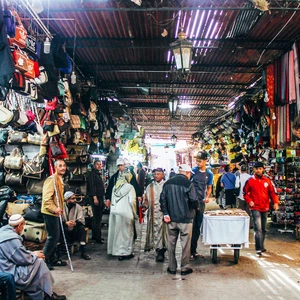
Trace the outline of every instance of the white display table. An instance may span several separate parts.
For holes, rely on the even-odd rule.
[[[208,211],[204,214],[202,231],[203,237],[203,243],[206,245],[211,245],[211,249],[216,250],[211,254],[213,255],[212,259],[214,263],[216,262],[217,248],[228,249],[235,249],[235,262],[237,263],[239,256],[239,250],[242,244],[247,248],[249,247],[249,223],[250,219],[246,212],[242,210],[238,209],[233,209],[231,210],[224,210]]]

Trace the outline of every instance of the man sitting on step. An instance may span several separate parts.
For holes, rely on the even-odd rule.
[[[83,212],[82,207],[76,203],[76,198],[74,193],[68,190],[64,195],[65,202],[62,215],[63,219],[64,231],[68,242],[72,242],[79,241],[80,243],[81,257],[86,260],[91,260],[90,256],[86,252],[86,237],[85,228],[84,223],[85,225],[85,220]]]
[[[42,251],[35,251],[33,252],[26,250],[22,243],[21,233],[22,233],[25,225],[25,221],[21,214],[13,214],[9,220],[9,225],[0,228],[0,272],[8,273],[13,275],[15,283],[17,289],[24,291],[30,298],[32,300],[55,299],[63,300],[67,298],[63,295],[58,295],[53,292],[52,288],[54,281],[50,271],[44,261],[45,257]]]

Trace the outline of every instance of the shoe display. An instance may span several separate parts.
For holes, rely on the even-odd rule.
[[[48,294],[45,294],[44,299],[52,299],[59,300],[63,300],[67,299],[65,295],[59,295],[54,292],[53,293],[50,297]]]
[[[186,275],[193,273],[193,269],[189,269],[187,270],[181,271],[181,275],[185,276]]]
[[[82,253],[81,255],[81,259],[82,258],[85,260],[89,260],[92,258],[86,253]]]
[[[167,267],[167,272],[170,274],[175,275],[176,273],[176,271],[172,271],[168,268]]]

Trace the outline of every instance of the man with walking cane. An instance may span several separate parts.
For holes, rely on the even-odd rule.
[[[64,191],[63,176],[66,171],[66,165],[64,160],[57,160],[54,165],[55,167],[55,173],[51,176],[47,178],[43,186],[42,205],[41,211],[43,215],[46,227],[47,235],[47,239],[43,251],[48,268],[52,271],[54,266],[66,266],[67,263],[57,258],[57,244],[60,240],[61,229],[60,220],[63,210],[62,210],[64,203]]]

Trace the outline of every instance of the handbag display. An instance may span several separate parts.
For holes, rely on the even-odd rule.
[[[57,122],[58,128],[59,126],[60,133],[64,132],[70,127],[70,123],[65,121],[64,118],[58,118]]]
[[[81,174],[80,169],[75,169],[71,174],[70,172],[70,176],[68,182],[72,184],[80,184],[85,182],[85,175],[83,174]]]
[[[25,52],[24,52],[17,46],[12,46],[11,49],[13,60],[15,64],[15,68],[20,71],[24,73],[28,72],[28,58]]]
[[[29,221],[25,221],[25,224],[24,229],[21,235],[21,236],[25,241],[29,241],[34,242],[40,244],[45,242],[47,238],[46,227],[44,223],[40,223]]]
[[[21,155],[20,150],[19,148],[15,148],[10,155],[5,157],[4,163],[4,167],[7,169],[13,169],[18,170],[22,169],[23,163],[23,158]]]
[[[46,179],[40,180],[32,179],[28,179],[26,185],[27,193],[31,195],[41,195],[43,190],[43,186]]]
[[[25,220],[41,223],[45,222],[44,221],[43,214],[42,216],[41,209],[41,203],[39,202],[34,202],[27,207],[29,208],[26,208],[24,216],[23,216]]]
[[[26,132],[16,131],[9,131],[7,144],[22,144],[27,143],[28,139],[28,134]]]
[[[23,167],[23,176],[29,178],[37,179],[41,179],[42,178],[42,174],[44,170],[42,166],[43,162],[42,163],[42,158],[39,157],[39,155],[35,155],[32,160],[28,162],[24,162]]]
[[[8,216],[10,216],[14,214],[19,214],[23,215],[25,210],[25,209],[29,207],[29,203],[27,203],[23,200],[16,200],[13,202],[9,202],[7,203],[6,212]]]
[[[91,160],[90,155],[87,151],[86,148],[83,148],[80,153],[77,157],[77,163],[80,165],[85,165],[91,163]]]
[[[50,101],[51,100],[45,100],[46,104],[45,102],[45,109],[48,110],[54,111],[58,105],[58,99],[59,98],[55,97]]]
[[[13,201],[15,199],[16,195],[15,191],[11,188],[11,187],[7,186],[4,185],[0,187],[0,201],[6,200],[9,201],[7,200]]]
[[[71,113],[70,118],[70,122],[71,128],[75,129],[79,129],[81,125],[81,120],[79,116],[77,115],[72,115]]]
[[[28,134],[28,138],[27,140],[28,144],[39,145],[41,145],[42,137],[42,136],[36,133],[34,134]]]
[[[23,185],[23,176],[22,172],[16,171],[15,172],[11,172],[6,174],[5,179],[5,185],[14,186],[18,186]]]
[[[0,105],[0,123],[5,125],[9,123],[13,118],[13,112],[9,110],[2,105]]]
[[[75,148],[71,148],[68,153],[68,156],[65,161],[66,161],[66,163],[70,164],[77,163],[77,154]]]
[[[54,158],[57,158],[62,159],[67,158],[68,155],[64,145],[59,139],[59,135],[58,137],[57,135],[50,138],[50,142],[49,144],[51,156]]]

